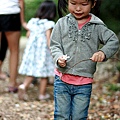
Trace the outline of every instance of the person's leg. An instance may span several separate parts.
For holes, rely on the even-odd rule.
[[[8,44],[10,52],[10,59],[9,63],[10,77],[10,81],[9,86],[12,87],[16,87],[17,85],[17,80],[16,82],[18,72],[18,68],[19,54],[19,43],[20,35],[20,31],[15,31],[17,32],[11,31],[13,32],[5,32],[6,37],[8,41]]]
[[[92,84],[86,84],[88,85],[74,86],[74,95],[72,97],[72,109],[71,107],[72,111],[71,116],[72,120],[87,120],[88,115],[88,111],[90,100],[92,88]]]
[[[0,30],[0,50],[1,48],[1,42],[2,32]]]
[[[40,80],[39,93],[39,99],[42,100],[47,99],[51,96],[48,94],[46,94],[46,89],[48,81],[48,78],[41,78]]]
[[[2,33],[1,39],[1,43],[0,56],[0,61],[4,61],[6,54],[6,53],[8,46],[7,40],[5,35],[3,31]]]
[[[54,120],[70,120],[71,108],[71,92],[70,87],[72,86],[67,84],[63,82],[62,82],[58,76],[55,76],[54,87],[54,101],[55,103],[54,108],[55,106],[54,113]]]
[[[4,61],[0,60],[0,78],[1,80],[5,80],[6,79],[6,75],[2,72],[2,66],[3,62]]]
[[[32,81],[33,81],[34,77],[30,76],[26,76],[25,80],[24,80],[23,84],[19,85],[18,90],[18,96],[20,100],[26,100],[27,99],[26,92],[28,88]]]
[[[7,79],[8,77],[6,73],[2,72],[2,65],[5,58],[7,49],[8,47],[7,40],[4,33],[2,32],[1,40],[1,44],[0,55],[0,79]]]
[[[32,76],[26,76],[25,81],[24,80],[23,84],[25,88],[26,89],[27,89],[33,80],[35,78]]]
[[[40,90],[39,92],[41,95],[45,95],[46,93],[47,82],[47,78],[41,78],[40,81]]]

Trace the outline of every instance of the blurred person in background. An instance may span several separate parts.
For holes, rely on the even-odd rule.
[[[8,47],[10,51],[10,55],[9,68],[10,77],[9,81],[8,90],[9,92],[16,93],[18,90],[17,80],[18,70],[19,54],[19,42],[21,34],[21,23],[23,27],[26,28],[26,23],[24,19],[24,0],[3,0],[1,1],[0,2],[0,47],[1,45],[2,47],[1,40],[2,33],[3,31],[5,35],[8,43]],[[1,68],[1,64],[0,66]],[[0,48],[1,50],[1,47]]]
[[[19,87],[18,95],[20,100],[26,100],[26,93],[27,89],[32,81],[33,81],[35,77],[40,78],[39,93],[38,99],[40,100],[44,100],[49,98],[50,96],[46,91],[46,87],[48,82],[48,78],[52,76],[54,76],[54,66],[51,54],[50,53],[49,47],[50,45],[50,36],[53,28],[55,24],[54,20],[56,16],[56,6],[54,2],[49,0],[47,0],[40,4],[40,7],[39,7],[35,18],[31,18],[28,22],[27,26],[29,30],[27,35],[29,36],[29,39],[26,46],[23,56],[22,62],[20,66],[19,73],[26,76],[24,82]]]

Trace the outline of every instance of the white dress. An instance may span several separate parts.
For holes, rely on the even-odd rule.
[[[47,20],[47,19],[32,18],[28,23],[27,26],[29,28],[30,32],[30,36],[27,43],[23,56],[22,62],[19,69],[19,74],[30,76],[39,77],[47,77],[54,76],[54,66],[51,54],[50,55],[50,51],[47,45],[47,41],[45,33],[46,31],[47,30],[54,27],[55,23],[55,22]]]

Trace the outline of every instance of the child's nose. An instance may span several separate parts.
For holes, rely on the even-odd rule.
[[[76,10],[79,11],[81,10],[81,6],[79,4],[77,7],[76,5]]]

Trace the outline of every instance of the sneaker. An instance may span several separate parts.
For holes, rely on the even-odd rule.
[[[39,95],[39,100],[46,100],[50,98],[50,95],[48,94],[44,94],[46,95]]]
[[[28,95],[27,97],[26,90],[24,84],[20,84],[22,85],[19,85],[18,90],[18,96],[19,100],[28,100]]]

